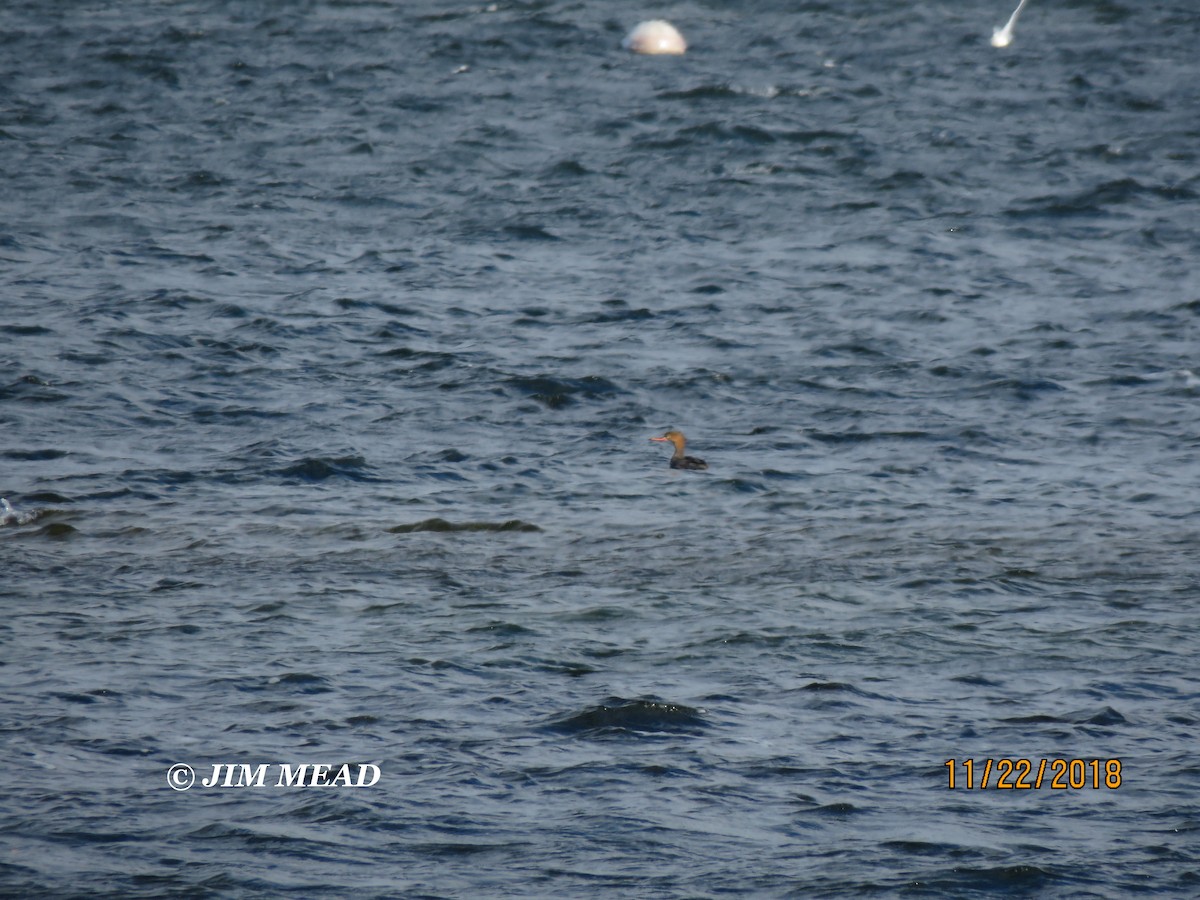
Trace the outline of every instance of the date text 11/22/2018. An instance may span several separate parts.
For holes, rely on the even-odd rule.
[[[948,789],[1041,789],[1044,785],[1057,790],[1103,789],[1116,789],[1122,786],[1122,762],[1118,759],[1051,759],[1006,758],[977,760],[968,758],[962,760],[948,759],[944,765],[948,769]],[[957,774],[961,768],[962,778]]]

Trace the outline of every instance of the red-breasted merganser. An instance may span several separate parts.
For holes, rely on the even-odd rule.
[[[686,443],[686,438],[681,432],[674,430],[669,430],[660,437],[654,437],[649,440],[657,442],[671,442],[675,448],[674,453],[670,460],[670,467],[678,469],[703,470],[709,468],[704,460],[683,454]]]

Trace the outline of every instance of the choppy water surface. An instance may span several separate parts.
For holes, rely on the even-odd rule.
[[[1,882],[12,896],[890,896],[1184,897],[1198,890],[1197,636],[1200,252],[1200,12],[1184,1],[1031,3],[1007,51],[987,44],[1012,9],[991,2],[685,3],[654,11],[628,3],[23,3],[0,9],[0,462],[5,782],[0,811]],[[169,788],[170,766],[378,764],[372,788]],[[1119,788],[965,790],[961,760],[1121,760]],[[649,14],[668,14],[693,46],[684,58],[637,58],[619,49],[624,31]],[[653,435],[680,427],[710,471],[673,473]]]

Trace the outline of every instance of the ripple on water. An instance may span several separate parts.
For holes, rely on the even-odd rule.
[[[644,698],[634,699],[611,697],[604,701],[552,722],[546,727],[562,733],[594,737],[616,734],[697,733],[710,726],[702,710],[684,705]]]

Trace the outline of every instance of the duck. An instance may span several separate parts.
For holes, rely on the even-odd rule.
[[[674,469],[697,470],[705,470],[709,467],[705,461],[696,457],[685,455],[686,437],[679,431],[672,429],[665,432],[662,436],[649,438],[655,442],[668,442],[674,445],[675,450],[670,460],[670,467]]]

